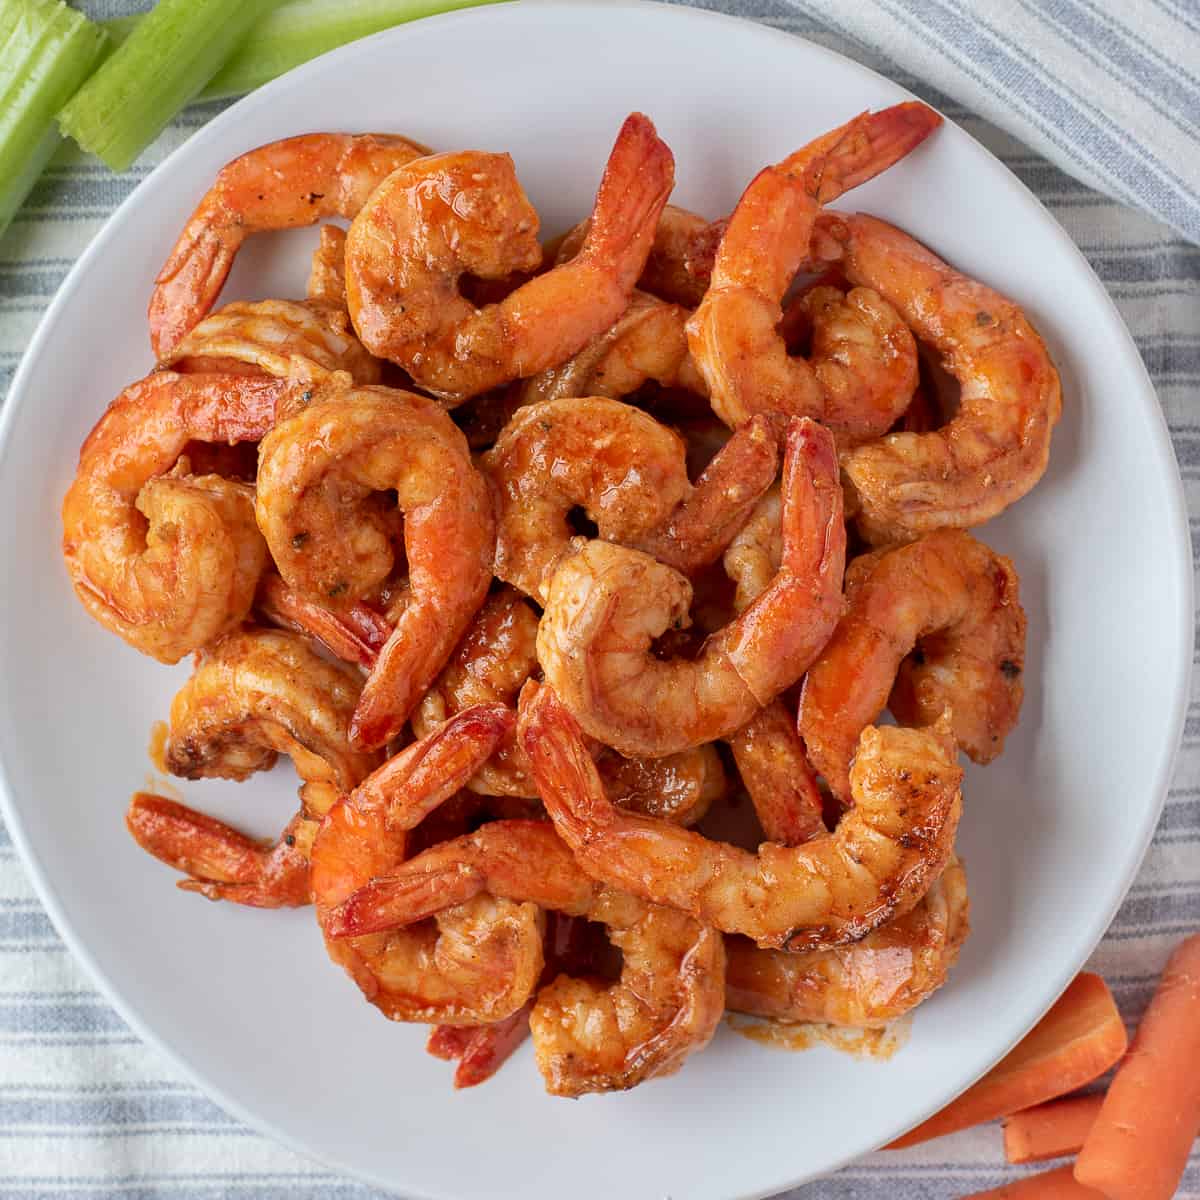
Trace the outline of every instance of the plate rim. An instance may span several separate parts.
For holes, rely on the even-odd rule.
[[[817,1172],[806,1171],[763,1189],[740,1191],[730,1200],[759,1200],[830,1174],[907,1132],[968,1088],[1002,1058],[1048,1010],[1101,941],[1144,861],[1164,806],[1182,738],[1193,670],[1193,655],[1187,652],[1195,636],[1193,559],[1185,492],[1164,412],[1140,352],[1113,299],[1069,233],[1038,197],[1000,158],[949,117],[943,117],[969,140],[975,150],[987,156],[1031,203],[1030,217],[1048,225],[1081,267],[1080,277],[1108,310],[1120,333],[1124,351],[1143,379],[1150,438],[1168,475],[1166,493],[1169,534],[1164,540],[1175,545],[1173,565],[1178,606],[1176,637],[1181,651],[1171,690],[1174,720],[1164,733],[1135,839],[1137,853],[1131,857],[1110,906],[1089,923],[1084,953],[1054,974],[1054,991],[1027,1025],[978,1072],[943,1093],[938,1102],[899,1123],[883,1142],[847,1143],[847,1151]],[[111,214],[69,270],[42,315],[14,375],[0,415],[0,471],[4,471],[13,452],[13,427],[26,399],[27,382],[62,308],[108,245],[127,211],[136,208],[145,188],[172,169],[182,152],[218,138],[247,110],[269,104],[276,94],[333,58],[375,53],[375,46],[409,36],[410,29],[494,20],[498,14],[531,9],[552,9],[610,15],[649,10],[670,11],[676,20],[736,25],[779,43],[799,43],[811,52],[879,81],[906,98],[921,99],[882,73],[807,38],[750,19],[663,0],[502,0],[409,21],[337,48],[296,67],[234,102],[187,138],[146,175]],[[110,980],[59,904],[57,892],[27,837],[4,760],[0,756],[0,811],[22,864],[55,929],[105,999],[144,1043],[166,1058],[200,1090],[245,1125],[305,1159],[394,1193],[398,1185],[368,1169],[329,1158],[245,1107],[183,1050],[160,1038],[142,1016],[139,1003]],[[408,1200],[445,1200],[442,1196],[404,1184]]]

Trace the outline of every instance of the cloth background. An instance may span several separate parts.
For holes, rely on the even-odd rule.
[[[1158,389],[1187,490],[1194,539],[1200,520],[1200,423],[1194,406],[1200,379],[1200,129],[1200,6],[1193,0],[1122,3],[1118,0],[868,0],[849,6],[832,0],[710,0],[704,5],[793,32],[868,64],[934,104],[1002,158],[1066,227],[1118,304]],[[101,997],[57,937],[0,825],[0,1200],[34,1197],[120,1198],[186,1197],[366,1199],[383,1194],[330,1172],[253,1133],[209,1101],[134,1035]],[[210,104],[187,110],[132,169],[119,177],[80,157],[59,156],[0,245],[0,396],[54,291],[106,218],[148,171],[219,108]],[[1165,811],[1142,871],[1090,965],[1108,980],[1131,1027],[1141,1015],[1171,945],[1200,924],[1200,709],[1194,688],[1180,757]],[[998,1126],[967,1132],[901,1153],[869,1155],[834,1176],[789,1193],[789,1200],[942,1198],[991,1187],[1022,1172],[1004,1165]],[[83,0],[89,15],[105,18],[148,6],[133,0]],[[1194,1157],[1179,1195],[1200,1198],[1200,1161]]]

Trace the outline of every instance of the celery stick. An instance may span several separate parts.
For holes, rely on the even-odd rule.
[[[134,30],[59,113],[59,128],[86,150],[101,157],[113,170],[125,170],[186,103],[193,99],[228,58],[252,26],[274,8],[279,0],[160,0],[154,9],[140,20]]]
[[[290,0],[254,27],[246,39],[203,90],[201,99],[214,99],[243,94],[332,49],[393,26],[434,14],[490,3],[498,0],[355,0]]]
[[[114,49],[125,42],[143,18],[144,14],[133,14],[109,19],[102,22],[102,27],[109,36],[112,45]]]
[[[0,235],[8,225],[60,142],[53,116],[88,77],[101,55],[107,38],[100,28],[58,0],[4,0],[0,5]]]

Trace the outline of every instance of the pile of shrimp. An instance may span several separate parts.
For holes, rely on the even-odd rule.
[[[300,780],[298,804],[277,836],[261,841],[168,797],[138,792],[126,813],[132,838],[205,898],[264,908],[311,906],[328,955],[387,1019],[431,1024],[430,1053],[457,1061],[456,1086],[481,1083],[528,1037],[550,1094],[618,1091],[673,1072],[710,1041],[726,1009],[781,1021],[877,1027],[909,1012],[943,984],[968,931],[967,875],[954,849],[963,802],[959,753],[990,763],[1017,722],[1023,691],[1025,624],[1015,567],[971,532],[1029,492],[1043,475],[1060,406],[1059,380],[1042,339],[1020,307],[880,218],[826,206],[908,156],[938,128],[940,117],[915,101],[855,117],[757,173],[732,212],[715,220],[670,206],[674,156],[641,113],[621,125],[586,220],[549,242],[506,153],[432,149],[394,134],[305,134],[255,149],[227,165],[198,204],[155,282],[148,313],[155,368],[114,398],[85,441],[63,508],[63,553],[72,585],[88,614],[145,655],[194,668],[172,703],[160,766],[180,778],[244,780],[287,756]],[[218,304],[224,280],[247,236],[322,223],[305,298]]]

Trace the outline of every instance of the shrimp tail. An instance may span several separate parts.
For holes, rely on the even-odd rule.
[[[734,433],[697,479],[693,493],[676,510],[665,526],[642,541],[637,547],[685,575],[713,562],[726,550],[778,473],[782,420],[778,414],[759,413]]]
[[[326,936],[338,939],[383,932],[404,927],[471,899],[485,890],[486,880],[483,874],[469,867],[460,866],[418,874],[413,873],[400,877],[379,877],[354,892],[328,915],[325,927]]]
[[[674,185],[674,158],[668,146],[659,137],[652,121],[642,113],[634,112],[627,117],[617,136],[601,181],[588,234],[580,251],[580,258],[614,258],[622,264],[618,284],[626,293],[633,287],[642,271],[657,229],[657,217]],[[616,256],[615,249],[628,247],[625,253]]]
[[[308,862],[296,844],[296,835],[288,833],[278,844],[252,839],[228,825],[164,797],[147,793],[136,793],[126,814],[126,826],[136,842],[154,857],[189,876],[178,885],[184,890],[196,891],[213,900],[224,899],[256,907],[293,907],[309,903]]]
[[[202,202],[155,280],[156,287],[147,306],[151,345],[156,357],[161,360],[170,354],[196,322],[196,312],[203,313],[210,309],[220,292],[242,241],[240,237],[219,236],[209,225],[211,215],[208,203]]]
[[[391,830],[411,830],[462,787],[491,756],[504,738],[512,732],[517,718],[513,710],[502,704],[481,704],[464,709],[450,718],[437,730],[390,759],[360,786],[359,795],[379,800],[386,808]]]
[[[573,715],[559,700],[552,688],[531,680],[522,689],[518,703],[518,736],[535,770],[536,778],[554,782],[552,787],[539,786],[545,808],[568,844],[576,844],[572,839],[586,840],[588,830],[617,822],[616,810],[610,802],[595,764],[587,749],[582,729]],[[576,786],[578,780],[586,781],[586,787]],[[569,803],[563,798],[570,791]]]
[[[782,488],[785,499],[782,511],[782,573],[787,587],[774,588],[760,596],[743,617],[739,635],[729,646],[729,659],[739,678],[762,706],[770,702],[780,689],[773,683],[772,662],[760,653],[765,631],[787,627],[797,591],[810,598],[804,622],[792,622],[787,657],[796,678],[803,674],[824,648],[844,608],[842,588],[846,546],[842,496],[834,438],[828,429],[807,417],[793,418],[788,429]]]
[[[848,191],[867,182],[906,156],[942,124],[943,118],[926,104],[911,100],[876,112],[863,113],[825,136],[827,151],[814,155],[804,166],[805,190],[821,205],[830,203]],[[787,169],[787,159],[781,166]]]
[[[279,575],[272,572],[262,577],[254,603],[261,616],[275,625],[315,638],[339,659],[371,670],[392,631],[392,626],[387,620],[364,603],[356,601],[341,612],[329,609],[287,585]]]
[[[477,1086],[492,1077],[530,1034],[529,1018],[534,1004],[532,1000],[508,1018],[489,1024],[472,1027],[441,1025],[432,1030],[426,1048],[428,1053],[439,1058],[459,1061],[452,1084],[456,1090]]]

